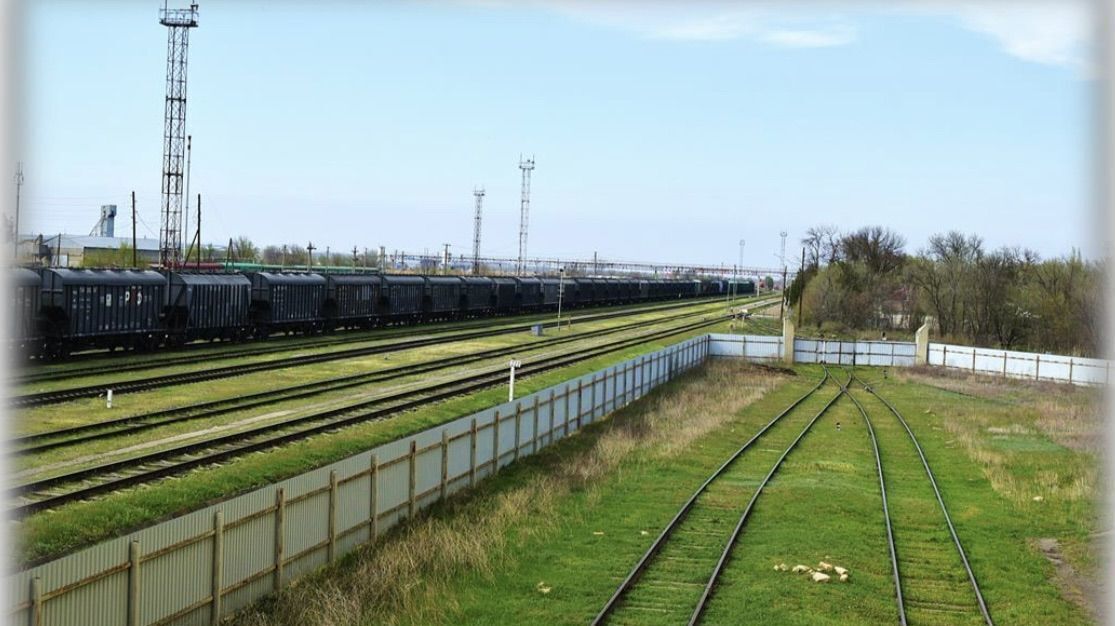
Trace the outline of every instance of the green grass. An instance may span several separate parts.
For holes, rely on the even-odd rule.
[[[37,562],[67,553],[100,540],[118,535],[338,460],[383,443],[504,401],[507,389],[498,387],[464,397],[453,399],[385,420],[357,425],[337,432],[317,436],[269,451],[235,459],[216,467],[199,469],[182,476],[114,493],[91,501],[75,503],[29,516],[19,524],[16,557],[21,564]],[[567,367],[517,381],[516,391],[522,395],[707,332],[707,328],[693,331],[663,340],[651,341]]]
[[[721,361],[580,435],[553,447],[402,528],[384,540],[241,616],[240,624],[523,623],[588,623],[685,499],[732,450],[806,389],[820,370],[810,366],[747,406],[737,408],[701,436],[665,445],[685,427],[678,419],[653,419],[677,407],[702,420],[718,410],[701,402],[707,396],[726,404],[723,388],[744,391],[759,372],[738,372],[735,383],[724,380]],[[1095,452],[1073,445],[1079,425],[1042,403],[1095,412],[1096,395],[1069,389],[1012,385],[1001,389],[968,382],[960,394],[940,388],[957,385],[923,373],[883,380],[880,371],[860,370],[904,414],[924,448],[997,624],[1089,624],[1088,612],[1073,602],[1056,570],[1034,546],[1036,538],[1056,538],[1083,579],[1096,579],[1098,569],[1089,536],[1095,531]],[[846,397],[819,421],[787,460],[752,513],[706,614],[706,623],[895,623],[897,614],[874,458],[862,417]],[[975,601],[922,468],[905,431],[879,401],[861,391],[854,391],[869,413],[879,441],[911,624],[980,623]],[[633,433],[662,428],[665,438],[632,450],[606,472],[539,499],[531,485],[562,478],[567,467],[586,464],[612,431],[626,425]],[[431,536],[483,527],[492,554],[456,560],[451,552],[424,556],[408,576],[384,564],[401,554],[422,554]],[[809,412],[803,411],[759,441],[718,496],[745,494],[761,458],[772,459]],[[789,572],[773,571],[776,563],[816,565],[821,559],[851,569],[850,582],[817,584]],[[673,613],[628,611],[622,624],[678,623]],[[519,517],[502,513],[501,505],[522,492],[535,495]],[[673,589],[675,603],[684,605],[695,591]],[[397,582],[375,577],[383,571],[400,576]],[[318,603],[336,609],[324,619]],[[658,576],[658,589],[677,578]],[[684,553],[703,559],[692,546]]]

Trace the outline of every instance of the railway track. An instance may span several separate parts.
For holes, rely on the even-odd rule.
[[[502,328],[438,335],[416,339],[320,354],[302,355],[253,363],[241,364],[173,374],[148,377],[15,396],[10,399],[11,406],[22,408],[41,406],[102,395],[108,387],[116,394],[126,393],[274,370],[411,349],[474,339],[487,338],[524,331],[532,325],[522,325]],[[583,321],[597,321],[619,317],[645,313],[625,311],[579,319]]]
[[[169,424],[212,418],[229,413],[312,397],[331,392],[423,373],[428,373],[497,357],[514,355],[527,349],[536,350],[618,333],[644,326],[648,323],[639,321],[609,328],[544,340],[525,346],[515,346],[491,349],[325,380],[309,382],[277,389],[198,403],[16,437],[8,440],[16,455],[28,455],[102,439],[137,433]],[[682,313],[654,320],[654,326],[708,314],[702,311]]]
[[[820,407],[763,475],[762,449],[744,458],[744,454],[760,439],[772,446],[775,439],[784,442],[794,431],[778,427],[804,403],[813,401],[815,393],[834,379],[826,367],[821,381],[779,413],[738,449],[699,486],[636,564],[592,622],[594,626],[608,622],[627,623],[631,615],[644,611],[654,612],[658,620],[699,622],[733,548],[759,497],[784,460],[815,424],[846,391],[846,385],[836,381],[840,390]],[[730,534],[725,536],[722,518],[733,515],[739,518]],[[740,511],[738,503],[751,492],[746,506]],[[706,580],[705,585],[693,584],[694,580]],[[757,479],[757,485],[752,489],[750,484]]]
[[[187,365],[252,356],[256,356],[389,339],[414,335],[415,326],[403,326],[375,331],[347,331],[340,337],[290,338],[284,341],[266,341],[269,345],[259,345],[260,341],[237,344],[194,343],[169,351],[170,355],[154,355],[150,359],[112,366],[112,372],[139,371],[181,365]],[[104,373],[106,365],[100,364],[91,366],[58,368],[44,367],[48,370],[26,372],[11,379],[12,384],[30,384],[72,379]],[[569,318],[580,323],[609,319],[620,316],[649,313],[711,303],[710,299],[691,299],[681,303],[673,302],[590,314]],[[426,334],[437,335],[487,328],[504,318],[490,318],[459,323],[450,328],[429,330]],[[529,320],[511,325],[515,331],[523,331],[538,323],[548,328],[556,325],[548,316],[544,321],[538,313],[526,316]],[[218,350],[208,354],[174,354],[184,352],[195,352],[206,348]],[[108,357],[108,353],[91,353],[85,360]]]
[[[364,401],[134,457],[102,464],[22,484],[9,491],[9,516],[18,519],[36,512],[217,463],[252,452],[268,449],[318,434],[369,421],[383,419],[395,414],[504,383],[507,371],[500,369],[471,374],[409,390],[397,391]],[[696,330],[723,321],[724,315],[708,320],[702,320],[632,338],[623,339],[550,358],[544,358],[524,363],[517,376],[527,376],[570,365],[626,348]]]
[[[907,612],[921,622],[978,623],[993,626],[993,621],[979,584],[956,530],[930,464],[916,436],[901,412],[870,385],[858,377],[853,369],[851,378],[895,417],[912,446],[905,450],[895,445],[887,456],[906,463],[895,463],[889,473],[892,490],[899,488],[898,494],[904,495],[905,511],[896,527],[897,544],[896,581],[903,606],[902,623],[906,623]],[[923,491],[926,477],[934,495],[931,501],[916,492]],[[917,467],[919,463],[925,474],[919,478],[917,469],[903,471],[903,467]],[[867,413],[853,395],[849,394],[866,418]],[[970,595],[961,590],[970,586]],[[945,548],[951,544],[955,551]],[[941,531],[947,527],[947,535]]]

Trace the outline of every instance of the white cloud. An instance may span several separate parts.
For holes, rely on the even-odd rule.
[[[765,34],[762,38],[766,42],[782,46],[808,48],[830,47],[846,45],[856,40],[856,32],[851,26],[841,26],[827,30],[776,30]]]
[[[957,15],[963,27],[989,36],[996,40],[1005,52],[1021,59],[1042,64],[1081,67],[1085,64],[1085,57],[1090,37],[1087,10],[1081,4],[1073,2],[1030,4],[1026,3],[965,5],[955,7]]]
[[[489,7],[535,7],[552,11],[583,22],[625,30],[647,38],[680,41],[720,41],[744,39],[780,46],[799,47],[820,47],[850,44],[856,40],[856,30],[848,22],[825,17],[806,17],[800,8],[792,7],[790,12],[774,4],[761,2],[733,2],[724,0],[643,2],[627,0],[470,0],[473,4]]]

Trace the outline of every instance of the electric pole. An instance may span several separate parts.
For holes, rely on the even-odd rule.
[[[782,268],[782,277],[781,286],[783,293],[783,300],[782,307],[780,307],[780,323],[783,319],[786,306],[788,302],[786,294],[786,275],[787,271],[785,257],[785,252],[786,240],[788,233],[785,231],[780,231],[781,241],[780,255],[779,256]]]
[[[312,241],[310,241],[307,246],[308,256],[308,270],[312,270],[313,265],[313,251],[316,249],[313,245]]]
[[[473,248],[473,266],[472,270],[474,275],[480,274],[480,265],[479,261],[481,238],[482,212],[482,204],[485,191],[482,186],[478,188],[474,188],[475,206]]]
[[[450,243],[443,243],[444,248],[442,260],[443,268],[443,274],[449,274],[449,261],[450,257],[449,253]]]
[[[135,192],[134,189],[131,193],[132,225],[132,264],[133,268],[138,268],[137,257],[137,247],[136,224],[137,215],[136,212],[136,203]]]
[[[164,127],[164,143],[161,187],[162,197],[160,237],[160,264],[164,267],[176,267],[180,263],[182,246],[183,172],[187,85],[187,58],[189,30],[198,26],[198,5],[194,3],[187,9],[161,9],[159,22],[168,28],[168,37]]]
[[[19,252],[19,224],[20,212],[21,190],[24,179],[22,166],[22,162],[18,162],[14,180],[16,184],[16,196],[14,222],[13,229],[14,227],[14,255],[18,260]]]
[[[524,275],[527,248],[527,240],[529,221],[530,197],[531,173],[536,165],[533,156],[529,159],[523,160],[521,154],[519,167],[522,175],[521,190],[521,200],[519,246],[519,252],[517,268],[517,275]]]

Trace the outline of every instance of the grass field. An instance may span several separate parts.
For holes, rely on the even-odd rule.
[[[779,373],[734,362],[717,362],[672,384],[580,434],[514,466],[473,492],[456,498],[238,617],[237,624],[588,623],[692,490],[737,447],[821,377],[816,366]],[[862,369],[858,372],[903,413],[924,449],[996,623],[1039,624],[1091,624],[1098,568],[1092,543],[1095,521],[1097,401],[1095,390],[951,376],[918,370],[896,373]],[[790,455],[758,502],[705,613],[705,623],[896,623],[897,609],[874,459],[863,418],[846,397],[821,419]],[[910,439],[884,405],[860,389],[852,389],[876,427],[911,625],[981,623],[975,600]],[[819,407],[812,400],[743,456],[736,483],[744,493],[759,467],[782,451],[789,437]],[[850,569],[849,582],[820,584],[772,567],[780,563],[816,566],[821,559]],[[620,624],[678,623],[672,612],[644,610],[624,613]],[[690,588],[664,590],[679,604],[696,595]],[[832,396],[837,387],[827,384],[817,395]],[[701,560],[698,549],[685,552]]]
[[[378,421],[350,427],[262,453],[253,454],[177,477],[32,515],[20,523],[17,555],[22,563],[38,562],[95,542],[322,465],[401,436],[502,401],[507,389],[496,388]],[[381,355],[358,362],[338,362],[120,396],[111,415],[94,399],[28,410],[20,417],[24,433],[212,399],[336,376],[498,346],[522,346],[524,355],[529,355],[531,340],[516,336],[503,336],[479,342],[463,342],[394,354],[386,362]],[[385,389],[423,379],[417,376],[412,380],[396,380],[316,398],[309,402],[280,404],[258,410],[154,429],[133,436],[96,441],[19,460],[19,480],[27,481],[37,472],[46,475],[102,462],[124,447],[144,446],[144,453],[184,441],[207,429],[238,429],[244,420],[279,419],[334,403],[357,400],[361,394],[382,393]],[[639,345],[540,375],[524,378],[517,386],[520,395],[708,331],[704,329]],[[666,312],[574,326],[574,333],[641,320],[650,328]],[[695,310],[721,311],[722,304],[696,306]],[[571,349],[579,344],[575,342],[561,347]],[[273,414],[261,419],[259,412]],[[619,338],[611,335],[598,341]]]

